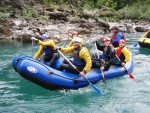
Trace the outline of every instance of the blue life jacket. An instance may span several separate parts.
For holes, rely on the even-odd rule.
[[[107,61],[108,61],[108,59],[104,54],[100,54],[99,57],[99,58],[104,60]]]
[[[45,46],[43,47],[45,55],[49,55],[53,53],[53,52],[52,48],[48,46]]]
[[[73,61],[74,65],[79,66],[85,66],[86,63],[85,62],[82,58],[79,57],[79,53],[82,48],[83,47],[79,48],[78,48],[73,51],[73,55],[74,59]]]

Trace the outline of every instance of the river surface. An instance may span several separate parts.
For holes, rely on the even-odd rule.
[[[32,44],[30,43],[27,44],[15,41],[0,41],[0,113],[150,113],[150,62],[150,49],[143,48],[137,47],[133,47],[133,44],[137,42],[138,38],[143,34],[139,33],[137,34],[127,34],[128,39],[127,42],[127,46],[134,55],[134,69],[132,73],[138,82],[131,79],[126,75],[122,77],[114,78],[116,79],[107,80],[107,85],[105,85],[101,82],[94,84],[100,89],[101,89],[104,94],[100,96],[89,86],[75,90],[71,90],[67,91],[63,90],[53,91],[45,89],[23,78],[17,73],[13,70],[11,63],[12,59],[15,55],[22,54],[33,55],[38,49],[38,45],[34,45],[33,50],[32,49]],[[91,48],[93,44],[88,45],[89,49]]]

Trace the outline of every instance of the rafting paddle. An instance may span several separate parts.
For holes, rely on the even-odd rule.
[[[137,43],[133,44],[133,47],[137,47],[139,45],[138,41]]]
[[[101,70],[102,78],[104,83],[106,84],[105,77],[103,70]],[[99,55],[96,43],[95,42],[95,46],[98,59],[100,60],[99,57]],[[99,62],[100,64],[100,61]]]
[[[95,86],[84,76],[82,76],[85,80],[86,81],[87,81],[92,88],[97,92],[101,94],[103,93]],[[63,53],[58,50],[57,50],[68,63],[75,69],[80,73],[80,71],[67,59]]]
[[[34,41],[32,39],[32,51],[31,56],[33,56],[33,51]]]
[[[69,35],[64,45],[64,47],[65,47],[70,37]]]
[[[128,74],[131,79],[135,79],[133,75],[127,70],[125,66],[123,66],[128,73]],[[122,63],[118,56],[116,54],[117,59]]]

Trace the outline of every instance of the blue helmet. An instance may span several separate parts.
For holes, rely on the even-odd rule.
[[[43,34],[41,37],[41,39],[48,39],[50,37],[46,34]]]

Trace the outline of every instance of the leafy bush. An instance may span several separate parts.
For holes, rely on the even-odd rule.
[[[29,7],[24,8],[21,12],[21,14],[20,12],[21,16],[25,18],[26,19],[32,19],[34,17],[38,17],[38,13],[37,10],[28,6]]]
[[[125,7],[123,12],[121,13],[124,13],[126,18],[127,18],[136,19],[134,18],[139,19],[146,19],[150,20],[150,13],[149,6],[150,2],[148,5],[147,2],[143,2],[143,3],[139,1],[139,2],[136,3],[131,6],[127,6]]]
[[[0,18],[6,18],[10,16],[10,13],[4,13],[0,12]]]
[[[79,22],[81,19],[76,15],[74,16],[70,16],[66,18],[70,21],[70,22],[75,23]]]

